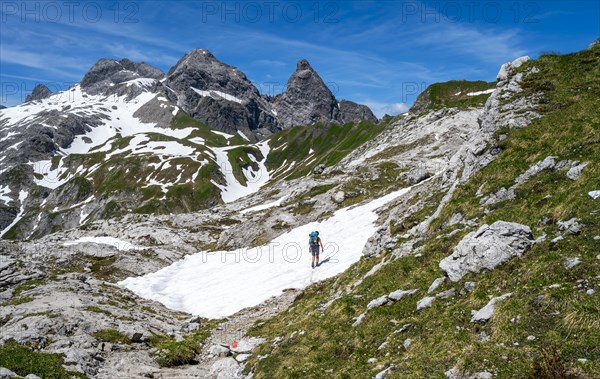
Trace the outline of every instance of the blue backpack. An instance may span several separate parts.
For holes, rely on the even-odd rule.
[[[314,231],[309,234],[309,244],[312,245],[318,245],[318,234],[320,234],[316,231]]]

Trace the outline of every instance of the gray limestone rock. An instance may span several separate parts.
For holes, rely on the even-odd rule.
[[[513,295],[512,293],[508,293],[501,296],[492,298],[486,305],[475,313],[471,318],[471,322],[486,322],[493,316],[496,307],[496,303],[505,299]]]
[[[491,270],[501,263],[513,257],[521,255],[529,249],[533,243],[533,237],[529,227],[516,223],[501,221],[497,221],[490,225],[484,225],[477,230],[466,235],[455,248],[453,254],[443,259],[440,263],[440,268],[446,272],[451,281],[458,281],[469,272],[478,273],[485,269]]]

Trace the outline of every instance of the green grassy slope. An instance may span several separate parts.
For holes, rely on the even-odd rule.
[[[314,167],[321,164],[330,166],[340,161],[351,152],[369,140],[374,138],[383,131],[387,123],[374,124],[368,121],[347,123],[343,125],[335,124],[326,125],[318,124],[307,126],[298,126],[278,133],[268,141],[272,149],[267,160],[267,167],[271,170],[283,169],[275,175],[275,179],[293,179],[301,177],[311,172]],[[296,163],[290,170],[286,169],[292,162]]]
[[[443,108],[452,108],[465,109],[471,107],[483,106],[491,93],[485,93],[472,96],[468,96],[471,94],[492,89],[494,89],[496,84],[495,82],[476,81],[456,80],[440,83],[435,83],[431,85],[424,91],[419,96],[411,109],[411,113],[419,114],[429,110],[435,110]]]
[[[363,259],[340,276],[312,286],[286,312],[255,327],[251,333],[268,339],[248,365],[255,366],[255,378],[369,378],[392,363],[398,369],[389,373],[388,378],[445,378],[444,372],[453,366],[470,373],[487,370],[499,378],[600,378],[600,261],[597,257],[600,251],[599,202],[587,195],[588,191],[600,189],[600,48],[564,56],[545,56],[525,64],[520,71],[536,66],[540,71],[523,81],[523,97],[542,90],[544,95],[539,110],[544,116],[521,130],[502,130],[497,133],[509,135],[500,145],[504,150],[497,159],[458,189],[438,220],[431,225],[428,238],[420,244],[422,256],[411,256],[393,261],[347,293],[345,289],[385,257]],[[547,233],[549,239],[536,245],[522,257],[514,258],[490,272],[468,275],[455,284],[444,283],[439,291],[455,287],[457,293],[448,299],[436,299],[431,308],[416,312],[416,301],[426,296],[427,289],[434,279],[443,275],[437,263],[449,254],[464,235],[477,228],[465,228],[450,235],[458,226],[446,226],[445,221],[459,212],[481,224],[502,220],[522,223],[531,227],[535,237]],[[515,200],[498,203],[485,212],[475,194],[481,184],[486,195],[503,186],[507,187],[530,166],[549,155],[589,163],[579,180],[571,181],[562,170],[546,170],[518,188]],[[417,288],[419,293],[395,303],[370,310],[361,325],[351,327],[355,317],[364,312],[369,301],[395,290]],[[514,295],[500,303],[492,319],[485,324],[470,323],[471,311],[481,309],[491,298],[510,292]],[[557,221],[578,217],[585,226],[579,235],[568,235],[556,244],[551,242],[558,230]],[[565,258],[579,257],[582,263],[571,269],[564,267]],[[467,280],[477,283],[472,293],[462,287]],[[326,308],[322,306],[337,292],[341,296]],[[404,324],[412,324],[406,332],[392,334]],[[283,339],[275,349],[270,345],[277,336]],[[402,345],[408,337],[413,344],[406,350]],[[548,225],[539,222],[545,217],[551,219]],[[400,235],[406,227],[391,231]],[[368,358],[377,358],[377,363],[367,363]]]

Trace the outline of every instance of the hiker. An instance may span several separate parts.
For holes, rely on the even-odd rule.
[[[309,250],[312,256],[312,261],[311,266],[314,270],[315,264],[315,257],[316,259],[316,265],[318,268],[319,264],[319,248],[324,251],[324,248],[321,240],[319,236],[319,232],[318,231],[314,231],[309,234]]]

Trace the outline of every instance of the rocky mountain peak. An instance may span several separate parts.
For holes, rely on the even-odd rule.
[[[89,93],[94,94],[104,92],[112,85],[139,78],[150,78],[159,79],[163,77],[164,73],[159,69],[142,62],[137,63],[127,59],[118,60],[103,58],[95,63],[85,75],[80,83],[81,87]]]
[[[322,121],[327,122],[339,119],[339,108],[334,95],[306,59],[302,59],[297,64],[296,71],[292,74],[287,83],[287,90],[275,98],[276,109],[281,126],[284,128],[292,127],[296,125],[306,125]]]
[[[37,84],[32,91],[26,98],[26,102],[45,99],[46,98],[50,97],[53,93],[48,87],[42,84]]]
[[[298,61],[296,71],[299,71],[310,70],[314,72],[314,70],[308,61],[309,60],[304,59],[300,59],[302,60]]]
[[[264,131],[277,131],[277,122],[271,111],[271,107],[244,73],[238,69],[222,62],[206,49],[194,49],[185,54],[167,74],[167,79],[164,84],[168,88],[167,95],[171,101],[175,102],[186,112],[196,119],[227,133],[235,133],[239,130],[248,135],[253,135],[251,130],[264,129]]]

